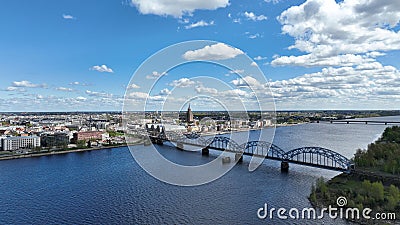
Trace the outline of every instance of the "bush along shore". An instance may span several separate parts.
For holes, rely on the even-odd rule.
[[[346,198],[346,202],[343,209],[356,208],[360,211],[360,218],[355,217],[345,218],[354,222],[362,224],[400,224],[400,131],[400,127],[394,126],[386,129],[380,139],[368,146],[367,150],[357,150],[353,159],[355,163],[356,169],[349,174],[341,174],[326,182],[323,178],[317,179],[316,184],[312,186],[311,193],[309,199],[314,206],[320,208],[331,206],[338,206],[337,198],[342,197]],[[363,218],[362,211],[367,208],[373,210],[369,214],[370,218]]]

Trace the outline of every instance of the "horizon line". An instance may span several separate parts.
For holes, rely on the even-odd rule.
[[[0,113],[122,113],[122,111],[118,110],[85,110],[81,111],[0,111]],[[280,112],[309,111],[362,111],[395,111],[399,111],[400,113],[400,109],[284,109],[280,110],[275,110],[275,112]],[[145,111],[128,111],[131,112],[184,112],[186,111],[167,110],[163,111],[157,110],[149,110]],[[225,112],[227,111],[221,110],[191,110],[194,112]],[[260,110],[247,110],[247,112],[260,112]],[[231,110],[231,112],[242,112],[244,111],[238,110]],[[270,110],[268,110],[270,111],[267,110],[263,112],[274,112]]]

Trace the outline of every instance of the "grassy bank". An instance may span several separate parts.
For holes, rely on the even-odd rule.
[[[396,220],[368,220],[362,219],[353,221],[364,224],[383,224],[400,223],[400,127],[395,126],[386,129],[379,140],[369,145],[367,150],[358,150],[353,159],[357,169],[350,174],[341,174],[326,182],[322,178],[318,179],[315,185],[313,185],[309,199],[313,205],[318,207],[337,206],[336,200],[342,196],[347,198],[347,208],[357,208],[361,211],[366,208],[372,209],[371,215],[378,213],[396,213]]]

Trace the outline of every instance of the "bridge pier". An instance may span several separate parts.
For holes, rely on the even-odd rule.
[[[163,140],[161,139],[156,138],[152,138],[151,141],[153,144],[162,145],[163,145]]]
[[[184,144],[181,142],[177,142],[176,148],[180,150],[184,150]]]
[[[289,162],[287,161],[282,161],[281,164],[281,172],[288,172],[289,170]]]
[[[202,155],[205,156],[209,156],[209,149],[210,148],[206,147],[202,149]]]
[[[231,158],[229,157],[223,157],[222,160],[223,165],[224,164],[229,163],[231,162]]]
[[[151,145],[151,141],[149,139],[145,139],[143,144],[145,145],[143,146],[147,146]]]
[[[239,163],[242,163],[243,161],[243,154],[241,153],[235,153],[235,161]]]

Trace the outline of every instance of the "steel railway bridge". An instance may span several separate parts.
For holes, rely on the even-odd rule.
[[[175,132],[162,132],[157,135],[146,132],[152,143],[162,144],[166,141],[175,143],[177,148],[183,150],[185,145],[201,147],[203,155],[209,155],[209,149],[235,153],[235,160],[239,162],[243,162],[243,155],[247,155],[281,161],[281,171],[288,171],[290,163],[325,169],[350,173],[353,168],[354,170],[354,164],[351,160],[332,150],[320,147],[302,147],[287,151],[285,151],[279,147],[271,143],[263,141],[251,141],[241,144],[239,144],[230,138],[218,135],[207,139],[195,133],[186,134]]]

